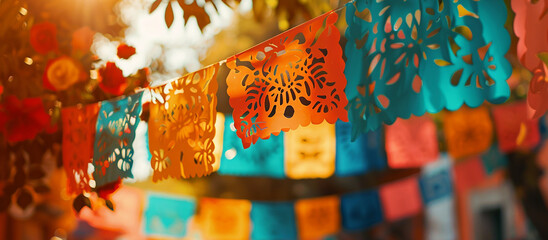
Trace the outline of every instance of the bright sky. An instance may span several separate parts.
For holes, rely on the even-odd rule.
[[[117,11],[121,20],[129,26],[125,31],[125,43],[136,48],[136,54],[127,60],[119,59],[116,54],[116,50],[121,41],[110,40],[101,34],[96,34],[92,51],[103,61],[98,64],[102,65],[107,61],[113,61],[122,69],[125,76],[131,75],[141,68],[150,66],[154,60],[161,60],[167,73],[163,74],[152,72],[151,77],[152,81],[151,85],[159,85],[169,79],[180,77],[184,68],[188,73],[197,70],[201,67],[200,60],[213,43],[214,36],[232,23],[234,12],[220,0],[214,0],[220,14],[216,14],[211,2],[204,7],[211,17],[211,24],[206,26],[203,33],[199,29],[195,18],[191,17],[186,24],[184,23],[183,12],[177,2],[173,2],[174,22],[169,29],[165,26],[164,15],[168,1],[162,2],[156,11],[149,15],[149,8],[154,0],[122,0],[118,5]],[[239,11],[245,12],[251,9],[252,0],[245,0],[240,4]],[[197,0],[200,6],[206,3],[202,0]]]

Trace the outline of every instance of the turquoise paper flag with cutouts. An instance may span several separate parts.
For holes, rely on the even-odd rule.
[[[510,92],[506,81],[511,73],[511,66],[504,56],[509,48],[510,42],[509,34],[504,28],[507,13],[504,1],[494,0],[464,1],[460,0],[443,0],[439,1],[421,0],[408,1],[402,0],[388,0],[382,1],[356,0],[347,4],[346,15],[348,26],[346,33],[347,42],[345,52],[347,59],[345,71],[348,82],[346,92],[349,102],[348,108],[350,120],[353,124],[353,140],[357,137],[359,132],[377,129],[383,123],[391,124],[398,118],[408,118],[412,115],[420,116],[426,112],[435,113],[444,108],[455,110],[465,104],[471,107],[477,107],[486,100],[493,103],[503,103],[508,97]]]
[[[297,239],[297,230],[295,218],[294,202],[252,202],[252,206],[250,215],[253,225],[250,239],[274,240],[283,239],[291,240],[292,239]]]
[[[134,153],[133,144],[135,137],[136,129],[139,124],[142,107],[141,100],[143,92],[135,94],[118,100],[102,101],[97,120],[93,159],[94,171],[93,176],[97,186],[101,186],[116,181],[121,178],[132,178],[133,176],[131,171],[133,163],[133,157]]]
[[[237,135],[234,126],[234,122],[232,116],[226,114],[223,141],[223,150],[221,160],[221,165],[218,172],[221,175],[252,176],[263,176],[277,178],[285,178],[284,163],[284,148],[283,133],[277,136],[272,135],[268,141],[259,141],[248,148],[244,150],[241,139]]]
[[[144,213],[144,231],[147,236],[162,237],[181,238],[186,236],[188,221],[193,216],[196,209],[196,204],[194,199],[181,198],[179,197],[153,193],[148,193],[146,206]]]

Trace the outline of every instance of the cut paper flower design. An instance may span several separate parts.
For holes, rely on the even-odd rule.
[[[322,239],[328,235],[336,233],[340,230],[340,224],[341,220],[340,211],[340,201],[338,196],[328,196],[319,198],[298,200],[295,204],[295,211],[299,233],[299,239]]]
[[[95,128],[99,109],[99,104],[91,104],[83,107],[67,107],[62,109],[63,137],[62,143],[63,159],[63,163],[67,178],[67,192],[70,194],[79,194],[83,192],[90,192],[90,187],[89,182],[92,178],[88,173],[88,166],[92,161],[95,132]]]
[[[412,117],[409,119],[399,119],[392,125],[386,126],[386,137],[385,142],[388,165],[392,168],[409,168],[420,167],[430,162],[435,161],[438,157],[439,153],[437,136],[435,124],[429,116],[422,116],[420,117]]]
[[[230,105],[234,108],[233,115],[238,135],[242,140],[245,149],[260,138],[267,139],[272,134],[278,135],[280,131],[286,131],[311,124],[318,124],[324,121],[334,124],[337,118],[347,122],[347,113],[344,107],[348,104],[344,91],[346,81],[343,71],[342,51],[339,44],[340,36],[339,31],[334,25],[338,18],[337,14],[332,11],[307,22],[228,60],[227,65],[231,70],[227,78],[228,92],[230,99]]]
[[[494,129],[489,113],[489,110],[485,107],[474,109],[465,107],[453,112],[446,112],[443,119],[443,129],[447,144],[449,154],[455,159],[480,153],[486,151],[491,146]]]
[[[398,118],[408,118],[412,115],[420,116],[427,112],[435,113],[444,108],[456,111],[463,103],[475,108],[486,100],[495,103],[503,103],[509,95],[509,88],[506,82],[511,72],[511,68],[504,56],[509,47],[510,39],[503,25],[506,19],[505,3],[495,0],[463,1],[458,0],[424,1],[409,1],[397,0],[375,1],[358,0],[347,4],[346,16],[348,25],[346,33],[347,43],[345,51],[347,59],[345,71],[348,81],[346,92],[349,102],[349,117],[354,126],[353,138],[357,137],[359,132],[377,129],[383,123],[391,124]]]
[[[116,181],[121,178],[132,178],[131,168],[133,163],[133,142],[135,138],[135,132],[140,120],[140,116],[142,108],[141,103],[142,92],[129,96],[120,100],[102,101],[96,126],[95,142],[94,146],[93,163],[95,169],[93,176],[98,187]]]
[[[220,240],[237,239],[248,239],[251,227],[250,220],[251,202],[247,200],[223,199],[218,199],[202,198],[200,201],[200,218],[202,230],[205,239],[216,239]]]
[[[290,178],[294,179],[313,178],[327,178],[333,175],[335,168],[335,151],[336,149],[335,126],[326,122],[319,125],[311,125],[289,132],[285,134],[285,165],[286,175]]]
[[[153,176],[153,182],[170,177],[177,178],[181,177],[186,178],[208,175],[214,170],[213,166],[216,161],[214,154],[215,148],[214,139],[216,131],[215,122],[216,122],[217,86],[216,76],[218,69],[218,64],[192,73],[188,74],[177,80],[160,87],[151,88],[152,102],[150,106],[149,135],[149,145],[152,156],[151,165],[154,171]]]

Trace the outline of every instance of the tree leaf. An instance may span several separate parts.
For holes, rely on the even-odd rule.
[[[184,13],[183,14],[184,19],[186,24],[191,16],[193,16],[196,18],[199,28],[202,29],[206,26],[211,22],[209,15],[205,11],[205,9],[199,6],[196,2],[197,1],[193,1],[191,4],[187,5],[183,8]]]
[[[167,27],[170,28],[174,20],[174,15],[173,11],[172,4],[173,3],[169,2],[165,12],[165,22]]]
[[[162,1],[163,0],[157,0],[154,2],[153,3],[150,8],[149,13],[151,13],[157,9],[159,5]]]

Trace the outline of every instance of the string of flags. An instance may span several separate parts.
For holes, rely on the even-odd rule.
[[[384,131],[378,130],[362,134],[353,143],[351,124],[339,121],[334,124],[311,125],[261,141],[245,150],[237,135],[232,118],[228,115],[217,113],[215,125],[219,133],[211,140],[219,147],[210,153],[216,161],[207,167],[212,171],[216,171],[221,175],[301,179],[362,175],[372,171],[380,171],[388,168],[419,168],[439,158],[440,150],[439,142],[445,142],[447,151],[452,157],[457,159],[481,153],[493,148],[505,153],[521,148],[530,149],[538,145],[540,139],[539,120],[527,120],[525,114],[527,110],[524,101],[512,104],[493,106],[491,112],[486,106],[474,109],[463,108],[453,112],[446,112],[442,115],[428,115],[397,120],[394,124],[386,126]],[[91,136],[89,127],[94,125],[87,115],[74,115],[75,108],[66,108],[63,113],[68,125],[64,129],[77,129],[65,132],[63,149],[72,154],[65,154],[64,166],[67,171],[68,190],[72,193],[90,192],[90,180],[95,180],[93,185],[101,186],[112,181],[131,176],[132,168],[121,170],[133,153],[128,149],[132,146],[123,139],[117,144],[123,144],[122,151],[116,151],[104,157],[102,161],[93,161],[94,174],[90,174],[88,167],[92,149],[79,147],[71,142],[72,135]],[[170,174],[166,151],[144,149],[147,165],[141,167],[151,169],[153,182],[164,179]],[[124,123],[131,132],[135,132],[136,125],[130,127],[131,121],[138,122],[139,115],[135,115]],[[145,135],[136,138],[154,145],[151,138],[154,134],[149,126],[148,142]],[[442,127],[444,139],[438,139],[439,135],[435,121],[442,122]],[[99,108],[94,104],[80,110],[84,110],[97,113]],[[117,153],[124,157],[120,162],[113,161]],[[103,130],[112,136],[108,123]],[[175,175],[188,170],[176,169]],[[158,145],[162,148],[171,146],[165,143]],[[96,141],[104,141],[99,136]],[[497,135],[497,142],[492,138]],[[106,178],[102,179],[101,172]]]
[[[439,225],[427,227],[430,238],[457,238],[456,223],[452,219],[455,214],[456,196],[473,189],[507,164],[503,155],[495,157],[488,152],[479,157],[470,158],[465,161],[457,163],[445,154],[435,161],[423,167],[420,174],[389,182],[374,188],[344,194],[301,199],[294,201],[271,202],[267,201],[253,201],[242,199],[210,198],[197,198],[189,196],[178,196],[156,192],[146,192],[132,195],[139,196],[140,200],[136,200],[141,206],[133,204],[135,208],[142,209],[142,218],[132,219],[142,232],[149,237],[224,239],[319,239],[342,232],[353,232],[366,230],[384,222],[395,222],[425,212],[426,221],[435,221]],[[115,218],[121,213],[105,211],[104,219]],[[80,213],[82,220],[90,221],[93,214]],[[440,216],[451,221],[436,221]],[[122,192],[132,188],[124,187]],[[127,230],[136,231],[132,227]],[[125,209],[140,212],[134,209]]]
[[[509,97],[509,88],[506,82],[511,68],[504,56],[509,46],[508,33],[502,28],[507,16],[504,3],[496,0],[485,0],[469,2],[455,1],[420,1],[411,3],[403,0],[381,1],[355,0],[341,8],[319,16],[262,43],[250,49],[161,86],[150,87],[134,95],[81,107],[63,109],[61,114],[81,117],[64,125],[65,137],[63,148],[83,147],[86,151],[64,155],[65,168],[71,179],[71,188],[77,193],[88,189],[87,185],[101,186],[121,178],[131,178],[135,155],[134,140],[141,122],[147,124],[148,145],[154,179],[202,177],[219,169],[221,138],[217,122],[217,73],[221,64],[226,64],[230,71],[226,79],[232,112],[233,128],[245,149],[256,143],[271,141],[281,135],[295,144],[284,144],[284,173],[268,173],[279,177],[302,178],[327,177],[342,169],[336,167],[332,156],[336,154],[334,126],[337,121],[351,121],[351,139],[355,140],[361,134],[378,128],[384,123],[392,124],[398,118],[408,118],[412,115],[420,116],[426,112],[435,113],[444,108],[455,110],[465,104],[471,107],[477,107],[486,100],[493,103],[501,103]],[[387,142],[388,162],[391,167],[417,166],[422,161],[435,159],[437,152],[430,141],[424,145],[430,149],[402,149],[401,136],[391,137],[395,134],[414,134],[408,124],[427,130],[419,137],[426,141],[434,132],[435,126],[419,116],[399,125],[398,121],[387,129]],[[339,20],[338,12],[346,10],[346,45],[344,54],[339,43],[341,34],[334,24]],[[315,145],[301,140],[316,133],[314,127],[328,135]],[[308,146],[321,148],[319,144],[325,144],[321,152],[307,151]],[[93,159],[92,179],[88,176],[90,159]],[[321,154],[322,158],[313,156],[306,160],[306,154]],[[90,128],[91,119],[97,119],[95,128]],[[409,132],[401,132],[397,127],[407,128]],[[396,152],[406,155],[391,157]],[[310,173],[304,173],[300,169],[308,169]],[[404,162],[396,163],[395,157]]]

